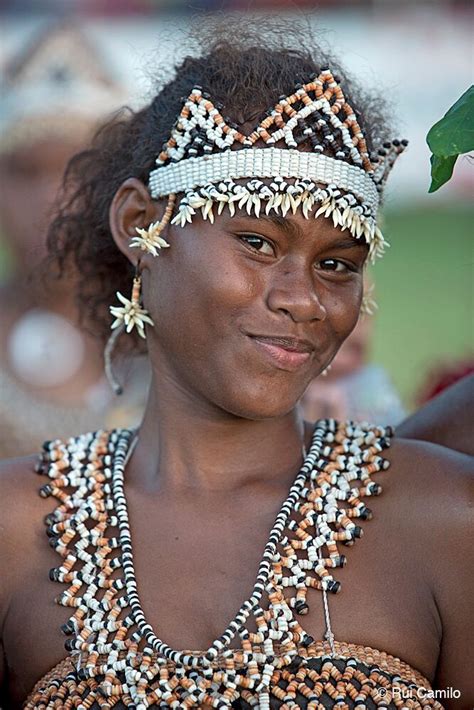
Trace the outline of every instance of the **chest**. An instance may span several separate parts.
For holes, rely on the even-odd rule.
[[[253,497],[253,501],[228,503],[192,502],[175,506],[165,502],[161,507],[129,495],[130,523],[133,537],[134,561],[138,593],[145,616],[157,636],[176,649],[204,650],[221,634],[252,590],[267,539],[281,501],[276,493],[273,497]],[[349,563],[335,575],[342,584],[339,594],[329,596],[330,619],[336,639],[381,649],[410,662],[428,675],[434,672],[438,651],[438,631],[430,591],[424,587],[422,568],[406,552],[404,539],[390,522],[390,510],[384,511],[386,504],[380,497],[376,518],[364,525],[364,537],[345,551]],[[25,581],[14,598],[5,631],[5,639],[13,696],[23,700],[39,678],[67,655],[60,627],[69,618],[71,610],[57,605],[53,598],[66,588],[47,579],[48,570],[58,564],[57,555],[42,539],[29,569],[25,571]],[[307,597],[309,612],[297,618],[305,631],[316,639],[323,639],[326,624],[321,591],[310,589]]]

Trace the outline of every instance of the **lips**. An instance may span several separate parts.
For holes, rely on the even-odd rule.
[[[262,354],[280,369],[291,371],[295,371],[308,362],[314,349],[313,345],[308,341],[291,337],[283,336],[251,335],[249,333],[249,337]]]

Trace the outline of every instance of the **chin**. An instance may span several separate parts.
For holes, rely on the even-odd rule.
[[[282,417],[294,410],[303,394],[307,385],[296,388],[283,388],[277,382],[265,386],[260,383],[256,388],[242,386],[237,392],[228,393],[226,397],[220,397],[216,405],[233,416],[245,419],[257,421]]]

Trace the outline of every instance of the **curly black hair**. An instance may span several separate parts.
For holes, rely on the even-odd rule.
[[[234,18],[218,25],[214,22],[194,29],[188,39],[190,44],[198,38],[206,53],[186,56],[176,69],[174,77],[163,84],[149,104],[137,112],[125,107],[97,133],[90,148],[74,156],[67,167],[62,190],[48,234],[49,266],[56,265],[60,278],[71,266],[79,272],[77,299],[83,321],[99,336],[105,338],[110,331],[109,305],[115,302],[116,290],[128,295],[134,268],[115,245],[109,227],[109,209],[116,191],[127,178],[134,177],[146,183],[162,145],[168,138],[183,102],[194,86],[199,85],[225,107],[224,115],[239,125],[255,119],[277,101],[280,95],[292,93],[296,83],[303,83],[327,65],[339,77],[347,100],[353,108],[371,151],[383,143],[388,129],[386,117],[388,112],[384,101],[362,89],[311,35],[310,27],[300,21],[260,32],[259,24]],[[229,33],[228,21],[234,25]]]

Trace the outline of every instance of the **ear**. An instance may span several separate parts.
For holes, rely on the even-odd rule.
[[[115,194],[109,210],[109,222],[112,235],[115,242],[120,251],[126,256],[133,265],[137,264],[138,260],[143,261],[144,253],[139,249],[130,247],[130,241],[136,234],[136,228],[147,228],[150,224],[160,219],[165,211],[166,200],[153,200],[150,195],[146,186],[139,180],[135,178],[128,178],[120,187]]]

